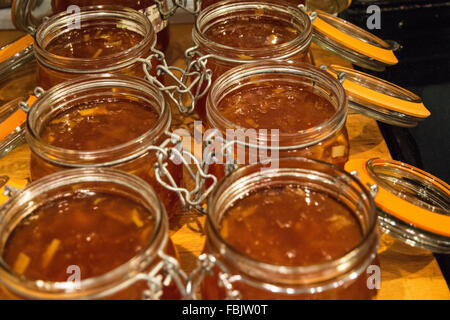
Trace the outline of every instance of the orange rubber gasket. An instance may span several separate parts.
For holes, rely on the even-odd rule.
[[[318,16],[317,16],[312,24],[315,29],[329,38],[345,46],[352,50],[364,55],[368,57],[379,61],[388,65],[394,65],[398,63],[398,60],[395,56],[392,50],[381,48],[376,46],[353,37],[343,32],[331,25],[327,23]]]
[[[26,120],[27,115],[23,110],[19,108],[4,121],[0,124],[0,140],[4,139],[15,130],[19,126],[23,124]],[[37,99],[35,96],[30,96],[27,102],[30,107]]]
[[[21,189],[25,188],[28,183],[28,180],[26,179],[9,178],[6,184],[12,187],[17,189]],[[9,198],[8,196],[4,195],[4,187],[3,185],[0,189],[0,205],[6,202]]]
[[[384,211],[401,220],[408,223],[430,232],[448,237],[450,237],[450,217],[442,214],[436,213],[430,211],[415,205],[405,200],[398,197],[378,184],[378,193],[375,198],[375,202],[378,207]],[[345,166],[345,169],[350,172],[353,171],[357,171],[362,183],[364,184],[368,183],[375,184],[375,182],[370,176],[366,168],[366,164],[367,160],[363,159],[355,159],[353,160],[349,160]],[[418,173],[422,170],[417,169]]]
[[[27,34],[26,36],[22,37],[4,48],[0,51],[0,63],[1,63],[14,56],[14,55],[32,45],[33,45],[34,41],[33,37],[31,35]]]
[[[342,85],[348,94],[362,100],[383,108],[408,115],[420,118],[426,118],[431,115],[430,111],[426,108],[422,102],[413,102],[394,97],[368,88],[344,78]],[[337,78],[337,74],[327,69],[330,74]]]

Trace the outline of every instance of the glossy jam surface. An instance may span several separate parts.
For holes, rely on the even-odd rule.
[[[137,45],[143,40],[143,36],[135,32],[125,28],[105,26],[94,26],[90,27],[84,27],[80,29],[73,29],[66,32],[54,39],[44,48],[49,52],[56,55],[71,58],[93,59],[103,57],[107,57],[115,54],[120,53]]]
[[[103,98],[105,99],[91,100],[85,103],[75,106],[53,118],[43,129],[41,133],[41,138],[46,142],[54,146],[66,149],[82,151],[91,151],[113,147],[130,141],[141,136],[156,125],[159,115],[151,106],[147,105],[142,102],[125,99]]]
[[[67,268],[71,265],[78,265],[81,271],[81,278],[85,279],[101,275],[123,264],[147,247],[154,233],[155,224],[149,212],[142,206],[124,197],[104,193],[86,192],[78,192],[51,202],[38,209],[20,223],[9,237],[3,255],[6,262],[19,274],[24,274],[28,279],[55,281],[67,281]]]
[[[236,202],[227,212],[222,222],[221,235],[227,243],[246,255],[262,262],[278,265],[301,266],[313,265],[341,257],[359,244],[362,238],[362,234],[359,222],[350,210],[327,194],[295,186],[284,186],[277,188],[267,188],[251,194]]]
[[[65,11],[68,6],[73,5],[77,5],[80,7],[96,5],[111,5],[118,4],[117,1],[109,0],[52,0],[53,6],[57,12]],[[120,0],[120,5],[138,10],[146,8],[154,4],[154,0]]]
[[[55,13],[59,12],[66,11],[70,5],[76,5],[80,7],[102,5],[119,5],[141,11],[141,12],[145,10],[150,7],[155,5],[155,2],[152,0],[123,0],[119,3],[115,0],[52,0],[52,6]],[[157,43],[156,45],[158,50],[166,51],[169,41],[169,33],[167,27],[158,32]],[[168,2],[166,1],[161,1],[164,3]]]
[[[293,28],[292,24],[281,20],[277,21],[272,18],[255,15],[256,16],[233,18],[228,19],[211,27],[204,32],[204,35],[211,41],[230,47],[242,49],[254,49],[271,47],[292,41],[299,36],[299,31]]]
[[[337,111],[331,102],[322,96],[301,85],[281,81],[265,81],[255,78],[255,83],[248,84],[233,90],[223,97],[218,97],[216,110],[210,112],[218,112],[214,119],[217,123],[208,122],[209,127],[219,126],[225,136],[226,130],[238,127],[246,129],[255,129],[257,134],[263,129],[271,130],[276,129],[279,135],[277,143],[280,146],[289,147],[289,150],[279,150],[278,157],[287,157],[300,156],[325,161],[343,167],[348,159],[349,153],[349,140],[345,126],[337,130],[330,126],[329,130],[331,134],[325,139],[317,141],[306,138],[304,131],[319,127],[324,124],[335,115]],[[212,164],[210,170],[219,180],[224,176],[224,166],[220,164]],[[245,164],[249,163],[250,159],[249,154],[258,155],[258,151],[247,147]],[[307,147],[297,147],[295,146],[309,143]],[[218,125],[216,118],[220,118],[220,125]],[[238,163],[243,164],[242,159]]]
[[[353,250],[363,241],[363,232],[359,221],[352,211],[339,200],[327,193],[303,186],[293,184],[265,187],[244,195],[233,203],[225,213],[218,228],[223,241],[246,257],[257,261],[275,266],[303,267],[326,263],[337,260]],[[366,274],[364,273],[356,279],[345,282],[340,287],[313,294],[280,294],[239,282],[235,283],[234,288],[240,292],[242,299],[370,299],[375,292],[368,290],[366,283]],[[223,289],[217,286],[217,273],[206,278],[202,288],[203,297],[207,299],[224,299]],[[233,274],[240,274],[238,265],[222,257],[223,262],[227,264]],[[256,280],[276,285],[278,281],[274,272],[267,280]],[[246,263],[240,260],[239,265]]]
[[[297,85],[279,83],[269,84],[267,85],[256,85],[248,86],[233,92],[224,98],[219,102],[218,109],[223,117],[239,127],[259,129],[278,129],[280,133],[296,133],[320,125],[332,117],[336,112],[335,108],[328,100],[304,87]]]
[[[221,0],[202,0],[202,9],[203,9],[211,5],[220,1]],[[304,4],[306,2],[303,0],[283,0],[286,2],[290,3],[294,5]],[[247,1],[245,0],[240,0],[243,2]],[[251,0],[246,0],[248,1],[250,2]]]

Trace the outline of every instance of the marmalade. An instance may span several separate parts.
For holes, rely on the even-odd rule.
[[[152,42],[148,38],[156,36],[151,34],[142,34],[142,27],[134,26],[141,22],[149,28],[149,23],[144,16],[141,21],[125,21],[121,23],[119,17],[113,18],[101,17],[101,11],[87,10],[80,12],[82,17],[86,16],[87,21],[82,20],[80,29],[70,28],[52,31],[51,27],[41,26],[37,33],[37,46],[35,50],[38,62],[37,77],[37,85],[46,90],[65,81],[78,77],[82,74],[94,74],[104,72],[129,75],[141,78],[145,76],[141,62],[133,60],[133,58],[146,58],[150,55]],[[57,19],[53,17],[50,24],[56,28],[60,20],[67,18],[64,16]],[[117,11],[122,15],[127,15],[128,11]],[[156,71],[152,69],[151,74],[156,76]],[[152,60],[153,65],[157,64],[157,60]]]
[[[16,274],[24,276],[28,279],[56,282],[67,281],[69,276],[67,267],[75,265],[79,267],[81,280],[100,276],[124,264],[137,255],[142,254],[150,244],[155,232],[155,222],[148,210],[138,203],[120,195],[84,190],[57,198],[37,209],[18,224],[8,238],[3,253],[3,258]],[[141,299],[143,291],[147,289],[146,284],[141,281],[107,298],[111,299]],[[179,298],[174,285],[165,288],[162,299],[170,299]],[[170,241],[167,250],[174,254],[173,245]]]
[[[207,66],[212,72],[212,85],[220,75],[232,68],[253,61],[260,61],[270,59],[282,61],[313,63],[309,48],[311,31],[309,17],[301,11],[284,11],[285,9],[279,6],[275,7],[261,7],[265,2],[257,2],[249,8],[242,9],[238,1],[223,3],[226,8],[222,8],[218,5],[207,9],[197,19],[193,37],[195,43],[199,43],[198,52],[203,55],[213,54],[218,58],[213,56],[207,60]],[[206,120],[206,94],[197,103],[196,110],[202,121]],[[222,13],[222,9],[227,13]]]
[[[118,3],[117,1],[111,0],[52,0],[52,6],[55,13],[66,11],[70,5],[76,5],[80,7],[90,6],[97,5],[116,5],[120,4],[122,6],[145,12],[146,9],[156,4],[153,0],[122,0]],[[167,27],[158,32],[157,41],[157,49],[165,51],[167,48],[169,40],[169,33]]]
[[[342,203],[326,193],[303,186],[293,184],[267,187],[262,188],[244,195],[233,203],[223,216],[220,227],[220,234],[225,242],[236,250],[248,257],[257,261],[277,266],[311,266],[335,260],[345,255],[360,244],[364,236],[359,221],[351,211]],[[366,277],[363,273],[356,281],[338,288],[310,295],[295,295],[279,294],[240,283],[235,283],[235,289],[239,290],[242,299],[368,299],[373,295],[366,287]],[[224,299],[223,289],[217,287],[217,275],[206,277],[202,292],[205,299]]]
[[[239,127],[257,129],[278,129],[280,133],[295,133],[320,125],[334,115],[335,109],[331,103],[323,97],[310,91],[308,88],[287,83],[278,83],[271,84],[263,84],[245,87],[236,91],[222,99],[218,104],[218,108],[223,117]]]
[[[61,148],[68,152],[76,152],[107,150],[125,144],[141,137],[154,127],[159,120],[159,115],[152,106],[141,100],[136,101],[130,98],[123,99],[112,97],[94,99],[79,103],[56,115],[44,124],[39,134],[42,141],[52,146]],[[178,207],[178,199],[175,193],[167,190],[156,181],[153,166],[156,161],[156,156],[154,152],[148,152],[142,156],[116,165],[115,168],[137,175],[149,183],[154,189],[166,207],[170,217]],[[30,170],[32,181],[42,177],[67,168],[50,162],[40,157],[33,152],[31,156]],[[173,163],[172,161],[168,161],[168,169],[175,181],[179,184],[182,178],[182,167]],[[155,146],[163,141],[154,141]]]
[[[321,126],[335,115],[336,110],[330,101],[321,95],[312,91],[312,89],[301,85],[281,81],[259,81],[254,76],[255,84],[246,84],[234,90],[217,102],[217,111],[222,119],[226,120],[225,129],[236,127],[247,129],[255,129],[257,134],[259,129],[279,130],[279,146],[295,145],[295,142],[288,142],[291,138],[301,134],[306,131]],[[301,156],[324,161],[343,167],[348,159],[349,151],[349,145],[347,132],[344,126],[328,138],[304,148],[295,148],[285,151],[279,151],[279,157],[294,156]],[[209,170],[219,179],[224,176],[224,165],[214,163]],[[247,146],[245,164],[249,164],[249,155],[251,150]],[[208,122],[208,128],[213,126]]]
[[[201,8],[203,9],[211,5],[220,1],[222,0],[202,0],[201,4]],[[282,0],[284,1],[291,4],[295,5],[304,4],[305,2],[305,0]],[[250,2],[250,0],[240,0],[244,2],[246,1]]]
[[[152,108],[136,101],[113,98],[106,98],[104,99],[90,101],[73,107],[59,114],[50,121],[44,128],[41,134],[41,138],[46,142],[54,146],[66,149],[82,151],[91,151],[113,147],[130,141],[142,135],[149,130],[154,127],[160,115]]]

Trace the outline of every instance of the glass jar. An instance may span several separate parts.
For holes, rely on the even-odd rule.
[[[201,8],[204,9],[209,6],[220,1],[221,0],[202,0],[201,4]],[[285,0],[285,1],[294,5],[304,4],[306,2],[303,0]],[[248,0],[249,3],[252,0]]]
[[[119,5],[141,11],[146,14],[147,14],[157,34],[157,41],[156,48],[159,50],[166,51],[169,41],[168,21],[162,21],[157,6],[153,0],[126,0],[120,2]],[[70,5],[76,5],[80,7],[99,5],[114,5],[118,4],[117,1],[109,0],[56,0],[52,1],[53,11],[56,13],[66,11]],[[168,7],[167,1],[162,1],[164,7]]]
[[[32,181],[57,171],[71,168],[84,167],[112,167],[132,173],[140,177],[146,181],[154,188],[166,207],[170,216],[176,211],[178,204],[177,194],[167,190],[157,182],[154,171],[154,165],[157,160],[155,151],[149,149],[153,146],[158,146],[167,139],[165,132],[169,129],[171,120],[170,109],[166,103],[161,92],[147,81],[132,77],[121,75],[102,74],[95,76],[84,76],[71,81],[60,84],[43,94],[33,105],[28,114],[27,120],[26,139],[31,150],[30,172]],[[57,146],[48,139],[43,139],[44,130],[54,121],[62,126],[71,125],[71,121],[81,121],[77,118],[72,119],[69,110],[76,110],[77,106],[107,105],[116,104],[120,105],[137,103],[140,109],[157,114],[157,118],[145,133],[130,140],[123,140],[118,144],[109,144],[100,147],[95,137],[84,137],[86,143],[93,143],[87,149],[85,145],[75,148],[73,144],[69,147]],[[90,126],[86,131],[92,132],[109,122],[113,121],[114,112],[109,112],[103,107],[98,111],[106,117],[98,120],[91,117],[90,121],[101,121]],[[182,179],[182,166],[168,160],[168,169],[178,186]],[[134,128],[130,128],[130,121],[120,118],[113,123],[119,123],[116,133],[120,136],[133,132]],[[63,136],[56,130],[50,132],[51,140],[65,137],[69,132],[63,127]],[[80,137],[71,137],[75,143],[83,143]],[[86,109],[88,113],[82,121],[89,120],[91,109]],[[109,136],[109,132],[97,133],[102,138]],[[57,117],[64,113],[69,118]],[[142,119],[132,119],[135,123]]]
[[[306,1],[306,5],[309,9],[316,10],[321,10],[330,13],[338,13],[344,10],[351,4],[351,0],[284,0],[292,5],[296,5],[305,4]],[[202,0],[202,10],[209,6],[220,1],[221,0]],[[246,1],[252,1],[248,0]]]
[[[173,282],[161,288],[159,292],[149,290],[147,282],[153,279],[150,274],[161,261],[170,261],[176,265],[175,259],[168,256],[176,256],[175,249],[168,235],[168,222],[164,207],[151,187],[141,179],[119,170],[91,168],[70,170],[53,174],[31,184],[24,190],[19,192],[1,208],[0,233],[0,297],[11,299],[143,299],[154,293],[161,299],[178,299],[182,296]],[[88,201],[99,195],[108,199],[102,201],[120,201],[140,210],[141,224],[130,224],[101,215],[115,213],[110,207],[108,211],[96,200],[81,213],[72,206]],[[123,229],[128,233],[133,230],[139,235],[132,244],[140,243],[133,252],[111,250],[115,245],[107,240],[114,238],[114,242],[125,242],[113,234]],[[47,272],[42,278],[36,278],[36,274],[43,272],[47,269],[51,269],[51,273]],[[77,202],[69,204],[72,195],[78,196]],[[127,217],[123,207],[118,216]],[[30,232],[31,228],[40,228],[38,233]],[[94,221],[94,217],[100,218],[100,225]],[[98,261],[91,265],[85,260]],[[100,242],[96,241],[96,236],[103,238]],[[81,239],[74,244],[73,237]],[[122,243],[123,248],[129,248],[128,244]],[[27,240],[32,239],[33,245],[29,245]],[[84,274],[96,274],[84,278]],[[65,223],[67,228],[58,228]],[[42,253],[42,265],[39,261]],[[130,236],[124,241],[131,241]],[[16,261],[8,264],[8,260]]]
[[[272,61],[266,61],[234,68],[219,77],[210,90],[207,102],[207,128],[216,129],[227,143],[240,142],[246,150],[239,150],[239,146],[233,147],[235,158],[239,164],[249,164],[259,161],[276,160],[277,157],[300,156],[321,160],[343,167],[349,157],[349,139],[345,125],[347,113],[347,101],[345,92],[338,80],[322,70],[309,64],[291,64]],[[230,161],[221,158],[210,166],[210,171],[220,179],[224,174],[224,164]],[[315,104],[320,102],[328,107],[327,114],[321,112]],[[302,120],[302,111],[308,123],[296,123],[296,119]],[[238,155],[239,151],[245,152],[245,158]],[[303,129],[299,130],[301,124]]]
[[[214,272],[203,279],[201,292],[204,299],[220,299],[237,296],[244,299],[370,299],[376,295],[376,282],[369,278],[377,267],[376,254],[379,240],[375,207],[371,194],[356,178],[335,166],[322,162],[304,158],[283,158],[275,169],[260,164],[241,167],[219,183],[208,201],[208,208],[205,249]],[[354,238],[347,226],[350,220],[338,214],[337,206],[330,211],[323,200],[313,197],[314,191],[335,205],[346,207],[347,212],[360,228],[359,238]],[[244,206],[244,200],[265,190],[264,201],[256,201],[253,209]],[[291,200],[280,203],[282,199],[277,200],[279,188],[287,188],[296,193]],[[311,206],[297,211],[298,198],[302,198]],[[353,246],[347,251],[339,245],[353,237]],[[242,215],[234,221],[234,225],[224,223],[237,213]],[[228,286],[227,292],[220,286],[220,282]],[[245,241],[242,231],[247,226]],[[272,230],[268,234],[264,227]],[[295,217],[288,221],[286,216]],[[259,245],[264,247],[255,250]]]
[[[282,1],[271,1],[270,3],[229,0],[209,6],[198,15],[192,32],[192,36],[195,47],[190,49],[194,57],[198,59],[202,56],[207,56],[207,67],[212,70],[212,84],[222,74],[232,68],[243,64],[270,59],[294,62],[301,61],[312,63],[312,59],[309,48],[312,36],[312,31],[310,19],[303,11]],[[205,108],[206,104],[206,95],[197,102],[196,110],[202,120],[206,120]]]
[[[57,84],[84,74],[98,74],[107,72],[111,73],[126,74],[144,78],[144,73],[142,63],[137,61],[138,58],[147,58],[151,53],[156,41],[156,35],[151,24],[145,15],[134,10],[121,7],[104,6],[80,8],[79,16],[79,27],[73,13],[64,12],[54,15],[39,26],[36,33],[34,48],[35,55],[38,63],[37,74],[37,85],[46,90]],[[156,74],[155,68],[152,75]],[[153,66],[157,63],[155,59]]]
[[[169,41],[168,20],[164,20],[157,4],[152,0],[136,0],[138,1],[127,0],[119,2],[110,0],[47,0],[41,1],[15,0],[12,4],[12,20],[14,25],[18,29],[34,35],[38,26],[47,18],[64,11],[74,10],[68,6],[75,5],[80,7],[102,5],[115,5],[134,9],[143,12],[148,18],[152,24],[155,31],[158,35],[156,48],[159,50],[166,50]],[[170,7],[167,0],[161,0],[162,9],[166,10]]]

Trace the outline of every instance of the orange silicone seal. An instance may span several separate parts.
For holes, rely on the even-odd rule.
[[[326,22],[318,16],[317,16],[312,23],[313,27],[322,34],[335,41],[354,51],[381,62],[388,65],[394,65],[398,63],[398,60],[395,56],[392,50],[382,48],[361,40],[350,35],[342,31],[337,28]]]
[[[383,108],[408,115],[420,118],[426,118],[430,116],[430,112],[421,101],[416,102],[402,99],[374,90],[345,78],[342,84],[348,95]],[[326,70],[336,78],[339,76],[333,70],[334,68],[345,73],[347,69],[350,72],[354,72],[353,70],[339,66],[332,65]],[[381,79],[376,78],[376,80],[390,86],[395,87],[395,85]]]
[[[1,50],[0,51],[0,63],[4,62],[12,57],[16,54],[30,46],[33,45],[34,41],[33,37],[31,35],[27,34],[26,36],[22,37],[14,42],[10,44]]]
[[[3,194],[5,193],[5,185],[7,185],[17,189],[23,189],[28,184],[28,180],[26,179],[10,178],[6,176],[1,176],[0,179],[0,205],[4,204],[4,203],[9,199],[7,195]]]
[[[0,140],[4,139],[10,134],[16,130],[16,128],[23,124],[26,120],[27,115],[23,110],[19,108],[13,113],[4,121],[0,124]],[[34,102],[38,99],[34,96],[30,96],[27,102],[30,107]]]
[[[378,192],[374,200],[377,206],[385,212],[405,222],[418,227],[424,230],[437,234],[450,237],[450,216],[434,212],[418,206],[399,197],[378,185]],[[364,184],[369,183],[373,185],[376,183],[367,170],[366,166],[367,160],[363,159],[354,159],[347,162],[345,169],[350,172],[355,170]],[[415,175],[418,176],[429,177],[430,175],[420,169],[414,168],[413,170]],[[437,178],[433,178],[441,184],[447,187],[447,190],[450,190],[450,186]],[[403,170],[408,170],[409,165],[405,165]],[[427,179],[427,181],[434,182],[431,180]]]

